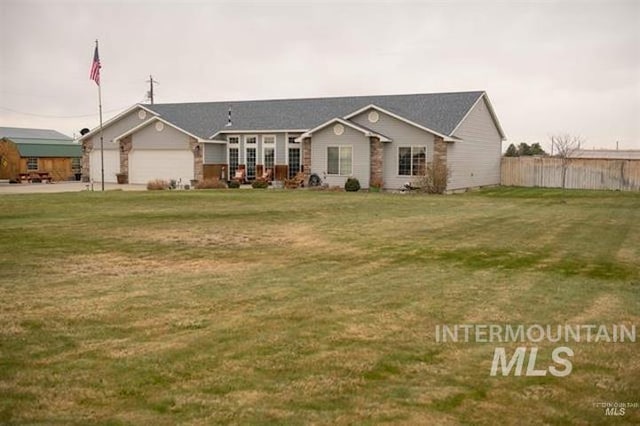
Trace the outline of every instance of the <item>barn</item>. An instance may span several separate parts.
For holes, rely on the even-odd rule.
[[[81,175],[82,146],[69,137],[52,129],[17,128],[13,127],[0,127],[0,179],[7,180],[19,180],[20,176],[35,176],[41,174],[49,174],[54,181],[79,180]]]

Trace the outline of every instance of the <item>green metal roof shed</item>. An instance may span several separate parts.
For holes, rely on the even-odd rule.
[[[54,130],[42,129],[35,129],[0,127],[0,138],[11,141],[17,146],[21,157],[82,157],[82,146],[69,137]]]

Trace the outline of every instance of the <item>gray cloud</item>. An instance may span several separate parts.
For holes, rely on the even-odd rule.
[[[487,90],[511,142],[546,142],[550,132],[566,131],[586,137],[589,146],[614,146],[617,139],[623,147],[640,147],[640,1],[441,2],[317,1],[302,2],[108,1],[0,1],[0,126],[51,127],[70,134],[81,127],[97,125],[96,87],[88,78],[94,38],[99,38],[103,72],[103,101],[106,117],[144,98],[149,73],[162,83],[156,88],[157,102],[170,102],[475,90]]]

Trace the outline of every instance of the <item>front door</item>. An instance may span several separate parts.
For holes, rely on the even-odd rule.
[[[254,180],[256,176],[256,147],[246,147],[246,166],[247,180]]]
[[[289,156],[288,178],[291,179],[296,176],[297,173],[300,172],[300,148],[294,147],[296,148],[289,148],[288,156]]]

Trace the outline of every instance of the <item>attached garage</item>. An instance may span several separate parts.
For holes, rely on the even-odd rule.
[[[194,177],[194,154],[189,150],[134,150],[129,153],[129,182],[135,184],[145,184],[154,179],[160,179],[168,181],[173,179],[188,184]]]
[[[113,183],[117,182],[116,174],[120,173],[120,153],[116,150],[103,150],[104,154],[104,181],[108,183]],[[90,154],[90,167],[91,181],[98,182],[102,181],[101,172],[101,153],[99,148],[97,149],[93,149]]]

